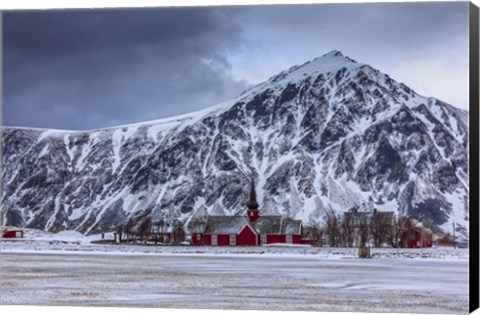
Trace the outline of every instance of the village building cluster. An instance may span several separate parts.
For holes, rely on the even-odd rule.
[[[327,216],[325,224],[321,226],[304,226],[301,220],[297,220],[279,215],[262,215],[256,196],[255,186],[252,179],[245,215],[221,216],[207,216],[205,221],[190,227],[187,232],[183,225],[176,221],[170,223],[162,220],[153,223],[149,216],[145,217],[139,222],[134,222],[131,218],[124,224],[118,226],[113,233],[113,243],[137,243],[161,245],[228,246],[261,246],[275,244],[282,244],[339,247],[357,247],[361,248],[372,247],[417,248],[433,247],[433,232],[422,224],[406,216],[396,216],[394,212],[368,211],[360,211],[358,207],[351,208],[341,216],[333,213]],[[2,227],[0,231],[1,238],[21,238],[25,235],[21,228],[8,228]],[[100,243],[111,243],[112,239],[107,239],[102,232]]]
[[[398,248],[420,248],[431,247],[433,242],[433,234],[431,230],[421,224],[406,216],[396,216],[394,212],[366,211],[360,211],[357,206],[348,210],[341,216],[334,214],[327,216],[325,226],[304,226],[301,220],[295,220],[281,215],[262,215],[256,196],[255,186],[252,180],[245,214],[229,216],[225,215],[207,216],[204,222],[197,222],[188,229],[191,234],[187,234],[183,226],[178,221],[168,225],[162,221],[152,225],[147,216],[136,228],[136,233],[132,232],[133,228],[133,222],[129,222],[117,231],[115,238],[117,243],[127,241],[139,239],[140,241],[166,245],[179,244],[186,244],[196,246],[259,246],[275,244],[283,244],[340,247],[381,247],[386,246]]]

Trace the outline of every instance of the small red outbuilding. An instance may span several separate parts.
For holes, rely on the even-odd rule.
[[[23,238],[24,234],[23,230],[19,229],[7,229],[2,232],[2,238]]]

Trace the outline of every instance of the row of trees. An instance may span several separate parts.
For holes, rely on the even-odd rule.
[[[304,232],[305,236],[312,240],[314,246],[322,246],[325,242],[331,247],[364,247],[370,244],[375,247],[380,247],[384,244],[397,248],[406,247],[414,236],[415,222],[410,217],[403,215],[393,215],[375,211],[371,213],[346,213],[341,217],[335,214],[328,215],[324,225],[308,226],[304,228]]]
[[[151,218],[147,216],[137,222],[134,219],[130,218],[123,224],[118,225],[115,230],[116,235],[120,235],[121,241],[135,241],[139,240],[143,242],[149,241],[153,241],[156,243],[181,243],[185,238],[185,236],[182,225],[177,222],[170,223],[164,220],[153,222]]]
[[[407,247],[409,242],[413,239],[415,231],[415,221],[407,216],[375,211],[370,213],[364,212],[347,212],[342,216],[333,213],[327,216],[324,224],[307,226],[303,228],[303,237],[312,240],[312,245],[320,247],[326,243],[331,247],[364,247],[368,245],[379,247],[386,244],[395,248]],[[163,220],[154,222],[148,216],[136,221],[130,218],[123,224],[118,225],[115,230],[116,234],[121,236],[122,241],[152,241],[156,243],[172,243],[177,244],[185,240],[184,227],[177,222],[170,223]],[[203,220],[199,219],[189,222],[189,230],[203,230],[205,224]]]

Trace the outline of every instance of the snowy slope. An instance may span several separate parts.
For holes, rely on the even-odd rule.
[[[112,228],[133,216],[137,219],[149,214],[155,219],[179,220],[188,224],[190,219],[212,214],[236,214],[245,211],[249,176],[256,178],[258,199],[268,213],[280,213],[302,220],[306,223],[321,221],[329,211],[342,212],[356,205],[364,209],[396,210],[448,230],[454,220],[460,228],[468,226],[468,113],[433,98],[422,96],[385,74],[334,51],[299,66],[295,66],[246,91],[229,102],[195,113],[138,124],[81,132],[16,128],[3,128],[4,193],[2,201],[5,224],[33,227],[54,231],[67,229],[89,234]]]

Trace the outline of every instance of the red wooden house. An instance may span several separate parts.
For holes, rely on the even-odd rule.
[[[298,244],[307,244],[308,240],[301,240],[302,224],[301,220],[294,220],[280,216],[268,215],[270,216],[261,216],[256,198],[254,183],[252,183],[249,202],[247,204],[248,209],[246,215],[228,216],[208,216],[204,231],[196,231],[192,232],[191,245],[198,245],[225,246],[253,246],[277,243]]]
[[[425,248],[432,247],[432,242],[433,234],[431,230],[424,227],[420,225],[416,225],[412,232],[412,235],[409,242],[407,243],[407,247],[410,248]]]

